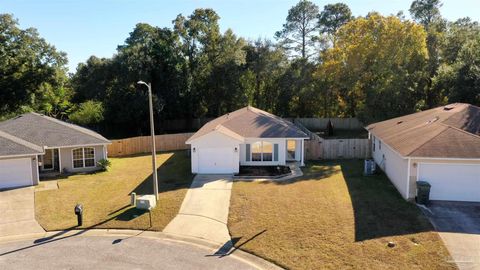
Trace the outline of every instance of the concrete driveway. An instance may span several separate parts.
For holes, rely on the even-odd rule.
[[[10,190],[0,192],[0,237],[13,235],[26,234],[30,234],[44,232],[43,228],[39,225],[35,219],[34,196],[34,187],[28,187],[24,188],[21,188]]]
[[[163,232],[167,233],[200,238],[226,246],[231,245],[229,232],[227,226],[231,192],[233,179],[231,175],[196,175],[185,197],[178,214],[166,227]]]
[[[113,237],[91,236],[79,236],[71,237],[67,236],[47,240],[43,242],[29,240],[0,244],[0,264],[2,269],[114,269],[258,269],[245,261],[235,256],[227,256],[223,257],[214,255],[215,250],[180,242],[139,237]]]
[[[435,228],[439,233],[447,248],[460,269],[480,269],[480,203],[460,202],[436,201],[432,201],[428,207],[429,211],[423,211],[427,216]]]

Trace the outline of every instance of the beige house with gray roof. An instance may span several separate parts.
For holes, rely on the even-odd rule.
[[[185,142],[191,146],[192,173],[217,174],[229,174],[238,173],[240,166],[265,166],[286,165],[287,161],[299,162],[303,167],[304,163],[304,140],[309,138],[304,132],[292,123],[277,116],[250,106],[238,110],[219,117],[207,123]]]
[[[367,127],[372,141],[372,155],[379,168],[385,172],[402,196],[406,199],[414,199],[416,195],[416,181],[426,181],[431,184],[430,198],[434,200],[465,201],[480,202],[480,108],[469,104],[456,103],[392,119],[372,124]]]
[[[27,113],[0,123],[0,189],[32,185],[38,184],[41,175],[53,175],[66,172],[70,173],[94,171],[99,169],[98,160],[107,159],[107,146],[111,142],[99,134],[88,129],[43,115],[35,113]]]

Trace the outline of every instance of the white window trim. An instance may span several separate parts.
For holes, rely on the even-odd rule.
[[[95,147],[92,147],[88,146],[86,147],[81,147],[75,148],[71,150],[72,163],[72,167],[73,169],[90,168],[96,167],[96,163],[95,162],[96,158],[96,154]],[[85,149],[88,148],[92,148],[93,150],[93,155],[94,165],[92,166],[86,166],[85,160]],[[81,167],[75,167],[74,165],[74,161],[77,160],[81,160],[79,159],[74,159],[74,158],[73,152],[78,149],[82,149],[82,154],[83,166]]]
[[[274,147],[275,143],[267,141],[256,141],[252,143],[250,143],[250,162],[273,162],[274,156]],[[263,158],[264,153],[263,150],[263,143],[265,142],[270,143],[272,146],[272,150],[271,154],[272,156],[272,160],[265,161]],[[261,146],[261,160],[253,160],[253,156],[252,145],[258,142],[259,142],[260,142]]]

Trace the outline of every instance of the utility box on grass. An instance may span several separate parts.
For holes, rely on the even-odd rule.
[[[155,208],[156,204],[156,200],[154,195],[144,195],[140,196],[137,196],[136,201],[136,207],[137,209],[148,210]]]

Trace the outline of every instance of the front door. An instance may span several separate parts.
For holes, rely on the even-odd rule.
[[[47,149],[46,148],[45,153],[42,158],[42,170],[53,170],[54,168],[54,149]]]

